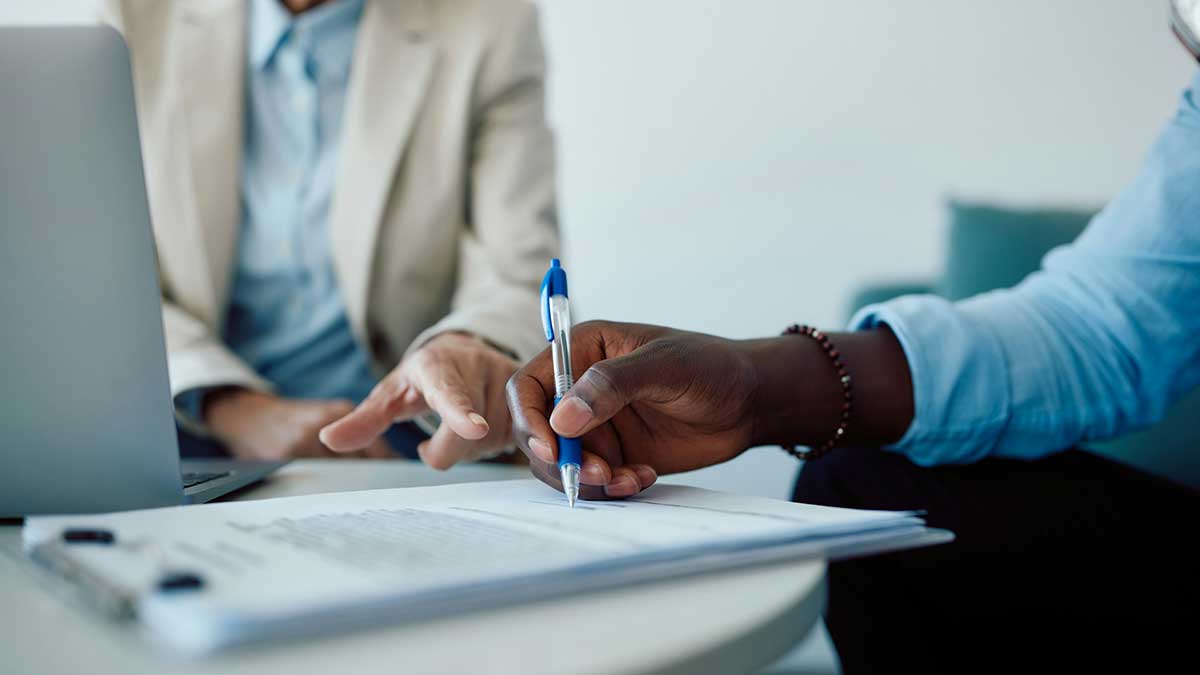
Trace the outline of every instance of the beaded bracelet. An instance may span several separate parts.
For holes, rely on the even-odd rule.
[[[812,326],[794,324],[784,331],[784,335],[804,335],[815,340],[832,362],[838,376],[842,391],[843,401],[839,423],[832,437],[819,446],[811,448],[803,448],[799,446],[783,446],[783,450],[797,459],[806,461],[816,459],[830,452],[843,438],[847,431],[853,407],[852,379],[840,357],[840,352],[835,349],[827,335]]]

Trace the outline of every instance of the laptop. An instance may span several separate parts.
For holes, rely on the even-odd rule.
[[[0,27],[0,519],[36,514],[101,512],[207,501],[257,481],[282,464],[224,461],[181,462],[168,376],[156,258],[142,165],[129,56],[122,37],[109,27]]]

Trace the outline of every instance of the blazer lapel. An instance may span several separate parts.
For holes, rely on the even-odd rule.
[[[392,187],[396,170],[420,108],[435,60],[434,49],[423,41],[428,24],[428,9],[425,0],[369,1],[360,25],[343,121],[342,144],[329,224],[334,264],[352,329],[365,344],[366,312],[378,231]]]
[[[175,62],[181,113],[184,120],[186,157],[176,158],[183,175],[183,189],[190,199],[185,201],[192,217],[191,228],[206,260],[211,294],[204,319],[211,327],[223,324],[240,215],[239,182],[243,139],[246,17],[243,3],[238,0],[203,0],[186,4],[183,8],[179,30],[180,58]]]

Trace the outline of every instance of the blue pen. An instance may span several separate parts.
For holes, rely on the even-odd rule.
[[[557,258],[552,260],[551,265],[544,278],[541,288],[542,320],[547,339],[550,343],[555,379],[555,406],[573,385],[570,337],[571,324],[566,273]],[[581,462],[581,441],[577,438],[567,438],[558,435],[559,458],[558,462],[563,488],[571,508],[575,506],[579,493]]]

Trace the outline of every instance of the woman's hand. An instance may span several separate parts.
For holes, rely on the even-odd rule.
[[[551,415],[555,379],[548,350],[514,374],[507,387],[516,441],[529,457],[533,471],[543,481],[561,491],[558,468],[556,433],[569,437],[583,436],[582,496],[587,499],[627,497],[649,487],[659,474],[686,471],[727,461],[751,446],[754,436],[754,397],[759,382],[748,343],[648,325],[588,322],[572,329],[572,370],[582,374]]]
[[[444,470],[459,462],[482,459],[512,446],[511,423],[504,395],[504,385],[518,366],[511,358],[477,338],[460,333],[445,333],[434,338],[406,358],[376,386],[369,396],[353,411],[321,430],[319,440],[336,452],[354,451],[369,446],[393,424],[432,411],[441,416],[442,424],[432,438],[417,447],[422,460],[431,467]]]

